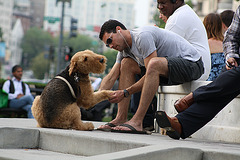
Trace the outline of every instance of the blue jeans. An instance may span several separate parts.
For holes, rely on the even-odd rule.
[[[26,110],[28,114],[28,118],[34,118],[32,114],[32,113],[31,109],[32,105],[34,99],[33,96],[29,95],[26,95],[18,99],[14,99],[10,100],[9,105],[10,108],[21,109],[19,108]]]

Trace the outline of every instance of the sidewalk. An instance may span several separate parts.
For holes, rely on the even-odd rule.
[[[16,119],[0,118],[0,159],[37,160],[65,160],[85,159],[88,160],[92,159],[96,160],[103,159],[103,160],[118,159],[126,160],[141,159],[155,160],[160,159],[170,160],[174,159],[189,160],[205,160],[209,159],[214,160],[240,160],[240,144],[214,142],[204,141],[197,139],[189,138],[185,140],[175,140],[171,139],[167,136],[160,135],[159,133],[154,133],[151,135],[145,135],[129,134],[106,132],[94,130],[95,131],[82,131],[58,129],[38,128],[36,126],[36,121],[31,119]],[[94,126],[97,128],[103,122],[94,122]]]

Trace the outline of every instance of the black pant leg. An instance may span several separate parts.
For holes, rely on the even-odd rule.
[[[216,79],[211,83],[205,86],[200,87],[192,93],[196,93],[194,95],[194,104],[192,105],[187,109],[183,112],[179,113],[176,117],[177,117],[182,126],[182,133],[181,137],[183,138],[187,138],[205,125],[211,120],[215,117],[215,115],[219,112],[230,102],[238,95],[240,94],[240,67],[239,67],[232,69],[222,74]]]

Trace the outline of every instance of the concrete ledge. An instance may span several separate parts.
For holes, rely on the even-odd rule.
[[[126,160],[135,159],[147,159],[151,160],[164,159],[173,160],[178,159],[193,160],[191,159],[207,160],[212,158],[219,159],[240,159],[240,144],[233,144],[219,143],[208,141],[203,141],[198,139],[190,138],[186,140],[178,140],[180,141],[173,140],[167,136],[160,135],[159,133],[154,133],[150,135],[125,134],[99,131],[86,131],[66,130],[60,129],[38,128],[36,126],[36,121],[32,119],[1,119],[0,121],[0,133],[1,137],[0,144],[0,159],[7,159],[30,160],[34,159],[38,160],[42,159],[47,160],[53,160],[57,159],[61,160],[65,159],[69,160],[84,159],[102,159],[106,160],[115,159],[122,159]],[[97,122],[93,122],[95,127],[97,127],[104,123]],[[33,149],[30,147],[37,147]]]
[[[5,127],[0,129],[0,148],[38,148],[39,140],[39,131],[37,130],[29,129],[15,128],[11,128]]]
[[[216,117],[205,126],[194,134],[191,136],[199,139],[210,140],[228,142],[236,143],[240,143],[240,137],[239,133],[240,129],[240,117],[239,119],[240,109],[239,105],[240,103],[240,96],[237,96],[234,100],[227,105]],[[192,91],[203,85],[207,85],[210,81],[194,81],[194,82],[182,84],[183,85],[169,86],[163,86],[159,87],[158,94],[158,110],[164,110],[171,116],[175,116],[177,113],[173,106],[176,100],[181,98],[183,97]],[[159,131],[159,128],[156,130]]]
[[[40,135],[39,148],[46,150],[57,152],[66,153],[84,156],[89,156],[102,154],[121,151],[145,146],[148,144],[131,142],[132,143],[126,143],[126,141],[116,140],[115,139],[98,136],[90,136],[93,134],[91,133],[86,134],[86,131],[74,131],[70,132],[68,131],[63,134],[62,132],[49,130],[42,130]],[[82,132],[82,134],[78,134],[75,132]],[[101,131],[99,135],[103,134],[102,133]],[[97,133],[94,130],[95,134]],[[70,147],[66,147],[66,145],[68,146]]]

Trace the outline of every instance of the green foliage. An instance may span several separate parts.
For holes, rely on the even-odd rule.
[[[94,39],[86,35],[82,35],[78,34],[76,38],[64,38],[63,46],[64,45],[71,46],[73,49],[73,53],[75,53],[79,51],[82,51],[87,49],[91,50],[95,52],[97,52],[97,49],[99,45],[98,46],[98,42],[95,46],[94,44],[96,44],[92,42],[94,42]]]
[[[153,19],[156,25],[161,28],[165,28],[165,22],[161,19],[159,18],[159,14],[160,14],[158,10],[157,9],[154,15]]]
[[[191,8],[193,8],[193,4],[191,0],[189,0],[184,3],[188,4]]]
[[[23,38],[23,40],[21,46],[23,50],[24,58],[26,58],[27,64],[31,63],[33,58],[34,58],[40,53],[44,51],[45,47],[45,45],[49,45],[53,43],[53,40],[51,36],[48,32],[44,31],[43,30],[36,27],[32,28],[30,28],[26,33]]]
[[[110,49],[103,53],[104,57],[105,55],[107,59],[107,65],[106,70],[107,74],[110,68],[111,69],[113,66],[116,60],[116,56],[118,52],[115,50],[111,50],[113,49],[110,50]]]
[[[49,51],[45,51],[45,47],[50,45],[54,46],[55,49],[56,47],[54,58],[54,63],[56,66],[57,62],[59,38],[60,37],[53,37],[47,32],[35,27],[28,30],[24,36],[23,41],[21,45],[23,52],[24,64],[22,65],[24,69],[29,69],[33,70],[35,78],[41,79],[44,77],[44,73],[48,73],[49,67],[48,69],[49,64],[48,60],[43,58],[43,52],[47,52]],[[75,38],[68,38],[68,33],[65,34],[67,35],[64,35],[62,47],[66,46],[71,46],[73,49],[73,53],[84,50],[88,49],[92,50],[97,53],[101,52],[101,46],[100,48],[101,43],[99,43],[99,40],[96,40],[88,36],[84,35],[79,35]],[[61,63],[63,63],[63,58],[65,57],[61,57]]]
[[[31,66],[31,68],[34,74],[34,77],[38,79],[42,79],[44,78],[44,74],[49,72],[49,60],[44,58],[44,54],[42,51],[42,53],[37,55],[33,60],[32,62],[33,62]]]

